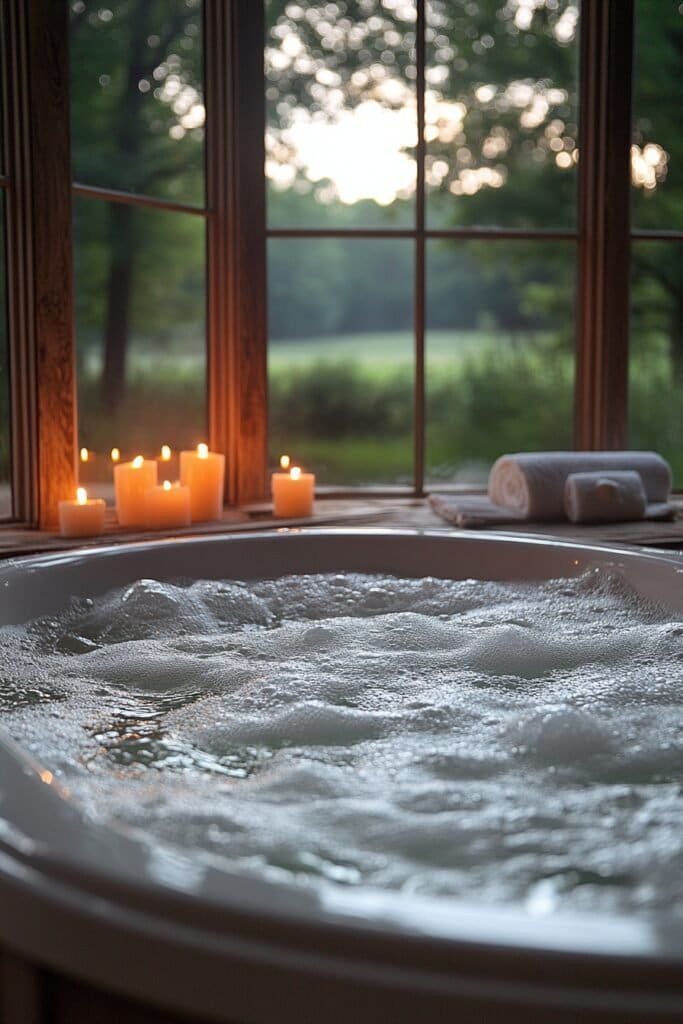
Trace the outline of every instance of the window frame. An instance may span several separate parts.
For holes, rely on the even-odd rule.
[[[58,499],[73,495],[76,482],[76,421],[73,304],[68,83],[68,28],[66,4],[43,4],[38,0],[5,0],[2,6],[4,129],[6,170],[7,278],[11,419],[13,518],[30,526],[50,527],[56,522]]]
[[[580,152],[576,230],[528,231],[483,228],[426,230],[424,180],[424,93],[426,0],[417,0],[417,105],[418,125],[416,218],[413,230],[267,230],[265,196],[263,54],[265,4],[247,0],[204,0],[205,103],[207,112],[205,208],[190,208],[207,221],[207,323],[209,444],[227,454],[226,502],[237,505],[267,497],[267,336],[266,249],[268,237],[410,237],[415,243],[415,317],[414,486],[385,492],[424,495],[424,436],[425,246],[427,238],[576,240],[577,246],[577,292],[574,444],[581,449],[622,448],[627,444],[629,289],[630,239],[683,240],[683,232],[630,231],[631,90],[634,38],[634,0],[582,0],[579,32]],[[77,454],[69,124],[68,5],[37,0],[0,0],[4,40],[3,67],[6,173],[0,184],[6,199],[12,418],[12,476],[15,520],[40,527],[54,526],[58,499],[74,493]],[[75,194],[190,212],[186,206],[75,184]],[[369,493],[337,489],[333,493]]]

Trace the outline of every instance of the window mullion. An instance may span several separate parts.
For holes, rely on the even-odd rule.
[[[250,0],[205,0],[206,60],[208,248],[209,282],[208,316],[209,328],[209,434],[212,445],[228,454],[226,497],[232,504],[265,498],[267,442],[267,349],[265,283],[264,91],[263,86],[264,5]]]
[[[414,462],[413,473],[415,493],[418,497],[424,494],[425,439],[425,354],[426,298],[425,177],[425,75],[426,53],[426,0],[418,0],[416,26],[416,107],[417,129],[415,223],[416,228],[415,251],[414,316],[415,346],[414,415]]]
[[[633,50],[633,0],[583,0],[581,38],[581,112],[579,225],[580,229],[578,338],[575,430],[577,447],[587,449],[612,449],[626,447],[627,435],[629,299],[629,234],[632,54]]]
[[[130,205],[146,209],[188,214],[205,217],[207,210],[203,207],[164,199],[140,193],[128,192],[116,189],[87,185],[75,181],[72,185],[73,194],[90,199],[98,199],[105,202],[118,203],[124,205]]]

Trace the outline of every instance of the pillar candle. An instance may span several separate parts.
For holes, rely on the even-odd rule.
[[[219,520],[223,518],[223,508],[225,456],[219,453],[209,452],[207,444],[200,444],[196,451],[180,451],[180,483],[189,488],[191,517],[193,522],[211,520]]]
[[[157,463],[153,460],[145,460],[142,456],[138,456],[130,462],[117,464],[114,468],[115,497],[117,518],[120,525],[144,527],[146,521],[145,492],[155,486],[157,482]]]
[[[190,492],[188,487],[177,484],[173,485],[167,480],[162,484],[149,489],[145,493],[145,506],[146,526],[155,529],[161,529],[186,526],[190,525]]]
[[[59,502],[59,519],[61,535],[65,537],[79,537],[94,536],[103,532],[105,515],[105,501],[101,499],[88,499],[86,489],[78,487],[75,500],[64,500]]]
[[[271,489],[274,506],[274,515],[279,518],[298,518],[312,515],[314,507],[315,474],[309,473],[303,473],[299,467],[294,466],[290,468],[288,472],[276,472],[271,475]],[[289,457],[284,455],[280,461],[283,469],[289,467]]]

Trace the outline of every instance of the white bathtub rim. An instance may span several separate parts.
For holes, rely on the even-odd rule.
[[[445,944],[455,950],[474,946],[488,949],[549,952],[572,959],[586,957],[637,964],[683,964],[683,927],[665,916],[657,919],[605,918],[592,915],[554,915],[549,918],[534,918],[517,909],[473,907],[457,901],[431,901],[366,890],[362,893],[330,887],[313,892],[221,872],[219,880],[209,874],[191,895],[140,875],[140,863],[114,877],[90,856],[80,857],[67,840],[74,827],[74,809],[60,799],[54,800],[55,815],[64,814],[64,843],[59,851],[48,839],[5,830],[0,831],[0,897],[3,885],[34,885],[39,878],[43,901],[77,888],[82,922],[107,921],[114,909],[125,917],[130,934],[152,933],[159,922],[158,903],[166,902],[165,922],[177,929],[178,942],[182,945],[188,912],[194,922],[206,915],[205,941],[218,941],[215,923],[218,907],[231,921],[232,915],[261,920],[265,928],[287,922],[375,938],[380,946],[388,934],[399,935],[416,948],[422,944]],[[562,541],[565,553],[580,553],[588,559],[629,563],[636,557],[656,567],[665,566],[677,574],[683,572],[679,555],[633,551],[616,545],[581,545]],[[26,800],[34,800],[37,788],[49,790],[40,779],[42,768],[24,754],[0,748],[0,781],[10,769],[24,778]],[[99,555],[101,550],[115,557],[120,547],[44,555],[11,563],[13,573],[34,565],[42,568]],[[270,538],[317,536],[423,537],[428,531],[344,530],[269,533]],[[130,836],[112,830],[105,841],[118,848],[122,863],[141,848]],[[528,538],[519,535],[489,534],[482,540],[547,546],[548,539]],[[16,923],[0,914],[0,938],[10,946],[17,941]],[[464,538],[461,531],[430,531],[429,536]],[[98,825],[89,837],[101,844],[104,834]],[[73,961],[77,943],[60,953]],[[161,541],[155,546],[167,551],[175,542]],[[225,898],[226,879],[230,884],[229,900]],[[0,567],[0,586],[7,570]],[[135,549],[148,550],[148,545],[135,545]],[[262,538],[260,531],[248,537]]]
[[[14,606],[13,580],[25,585],[26,578],[56,571],[82,570],[83,566],[102,567],[113,566],[127,558],[157,561],[167,552],[185,553],[194,550],[208,558],[212,548],[238,549],[245,544],[296,546],[322,541],[326,543],[343,541],[399,545],[421,539],[440,546],[444,544],[466,545],[474,551],[495,547],[514,555],[520,555],[525,551],[541,559],[575,555],[573,576],[596,563],[609,564],[625,574],[632,583],[634,567],[655,571],[660,586],[665,565],[669,574],[668,595],[662,600],[683,613],[683,552],[608,543],[590,543],[529,533],[436,529],[361,527],[310,527],[223,533],[77,548],[10,559],[0,565],[0,622],[19,623],[26,620]],[[82,593],[94,596],[120,584],[96,585],[92,582]],[[270,578],[280,573],[249,572],[240,579]],[[482,578],[495,579],[526,578],[492,574]],[[172,580],[175,574],[165,571],[155,578]],[[529,579],[551,578],[551,574],[539,573]],[[52,605],[37,614],[46,614],[58,606]],[[203,577],[218,579],[221,575],[208,573]],[[65,596],[61,593],[57,599],[63,606]]]
[[[430,962],[436,947],[432,942],[417,965],[410,964],[415,944],[387,953],[384,934],[377,935],[377,956],[368,955],[367,944],[357,949],[359,933],[350,933],[340,948],[336,931],[332,948],[318,944],[319,933],[304,947],[269,938],[267,927],[261,940],[241,933],[239,925],[218,935],[163,916],[137,913],[135,917],[121,903],[98,905],[99,914],[83,912],[82,891],[48,883],[41,892],[40,880],[10,860],[10,874],[0,851],[0,880],[13,883],[3,902],[8,918],[19,921],[6,945],[14,953],[89,984],[204,1019],[287,1024],[307,1019],[306,988],[315,988],[315,1013],[320,1011],[320,999],[328,1001],[324,1018],[331,1024],[353,1020],[375,1022],[387,991],[398,994],[402,1004],[391,1013],[392,1022],[414,1024],[418,1004],[421,1020],[443,1020],[442,1011],[459,1012],[462,999],[513,1009],[530,1003],[539,1020],[554,1019],[544,1015],[553,1009],[572,1010],[578,1019],[593,1021],[590,1010],[617,1012],[634,1021],[679,1021],[683,1005],[679,964],[664,964],[661,959],[625,962],[622,974],[604,973],[605,958],[585,957],[551,961],[531,950],[525,961],[503,946],[462,944],[449,950],[451,956]],[[421,1014],[424,995],[436,996],[440,1012],[433,1016]],[[257,1002],[264,989],[268,992],[269,1016]],[[621,990],[622,978],[628,979],[628,991]],[[502,971],[500,956],[508,958]]]

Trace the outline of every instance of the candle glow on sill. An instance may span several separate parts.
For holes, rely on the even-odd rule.
[[[144,461],[143,456],[138,455],[133,459],[131,464],[134,469],[138,469],[142,468]]]
[[[164,491],[168,491],[171,490],[172,486],[170,481],[168,480],[164,480],[162,486]]]
[[[80,461],[83,463],[88,463],[90,455],[89,450],[85,447],[80,448]]]
[[[208,445],[204,443],[200,443],[197,448],[197,452],[198,458],[203,459],[207,459],[209,452]]]
[[[171,458],[171,454],[172,454],[170,446],[164,444],[161,448],[161,461],[169,461]]]
[[[117,446],[111,449],[111,459],[113,463],[119,462],[121,457],[120,450]]]
[[[301,467],[293,466],[290,471],[290,478],[294,480],[300,479],[301,475]]]
[[[82,487],[78,487],[76,493],[76,500],[79,505],[85,505],[87,502],[87,490]]]
[[[280,459],[280,465],[281,469],[285,470],[289,469],[290,465],[290,457],[287,455],[282,455]]]

